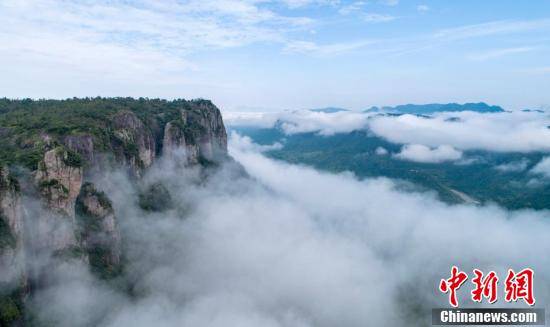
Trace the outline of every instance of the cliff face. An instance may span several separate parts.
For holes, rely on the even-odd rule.
[[[98,191],[92,183],[86,183],[83,187],[76,203],[76,210],[79,218],[78,225],[78,232],[82,241],[83,250],[88,254],[90,264],[95,271],[104,277],[108,277],[115,274],[120,270],[121,254],[121,237],[114,211],[111,202],[105,193]]]
[[[35,178],[44,200],[49,208],[61,214],[68,216],[74,216],[74,202],[80,191],[83,178],[83,170],[80,163],[70,162],[69,153],[62,148],[57,148],[46,152],[44,158],[35,174]]]
[[[212,161],[216,161],[227,155],[227,135],[220,112],[217,108],[203,104],[189,110],[181,111],[181,116],[177,119],[166,124],[164,135],[163,154],[169,156],[173,157],[177,150],[183,150],[186,162],[189,164],[195,164],[199,163],[201,159]]]
[[[134,179],[139,180],[150,166],[162,155],[181,162],[185,166],[206,165],[227,159],[227,136],[220,112],[211,102],[203,100],[192,101],[178,100],[172,101],[135,99],[77,99],[62,101],[13,101],[0,99],[0,130],[6,141],[0,144],[0,161],[13,166],[24,166],[31,170],[31,183],[20,190],[17,182],[5,167],[0,170],[0,287],[7,282],[14,283],[20,291],[11,303],[21,303],[25,297],[28,274],[25,270],[24,243],[41,253],[52,253],[54,257],[63,260],[68,255],[90,265],[91,270],[102,278],[111,278],[122,272],[122,242],[115,211],[108,194],[101,192],[89,180],[92,172],[101,173],[101,169],[125,167]],[[156,185],[138,199],[143,210],[157,211],[170,209],[170,193],[161,185]],[[21,201],[21,192],[37,193],[43,209],[28,220],[24,216]],[[40,280],[45,272],[33,271],[31,275]],[[11,312],[20,310],[20,304],[13,304]],[[15,315],[6,319],[13,321],[19,318]]]
[[[142,170],[149,167],[154,161],[156,152],[154,139],[151,130],[145,127],[144,123],[131,111],[123,111],[115,115],[113,120],[114,130],[114,137],[112,141],[112,145],[118,160],[122,160],[123,163],[129,165],[134,172],[139,176]]]
[[[5,325],[22,320],[22,306],[21,304],[24,299],[27,285],[27,278],[25,270],[25,266],[23,242],[23,217],[21,203],[19,186],[17,182],[9,173],[6,167],[0,167],[0,325]]]
[[[18,183],[13,178],[5,167],[0,167],[0,273],[0,282],[9,282],[21,275],[22,267],[16,257],[22,252],[23,242],[23,217]]]

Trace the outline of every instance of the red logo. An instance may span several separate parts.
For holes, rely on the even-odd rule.
[[[471,291],[472,300],[477,302],[481,302],[483,297],[487,298],[489,303],[493,303],[497,301],[497,286],[499,278],[494,271],[492,271],[484,277],[484,273],[477,269],[474,269],[474,273],[476,276],[472,281],[475,285],[475,289]]]
[[[442,279],[439,286],[440,291],[444,293],[449,293],[449,302],[453,307],[457,307],[458,303],[457,299],[456,292],[461,286],[468,278],[467,274],[461,271],[459,273],[457,267],[453,266],[451,270],[451,277],[446,280]]]
[[[507,302],[516,301],[519,299],[523,299],[527,304],[531,306],[535,304],[535,299],[533,293],[533,281],[534,273],[532,269],[527,268],[517,273],[517,274],[511,269],[508,270],[508,274],[505,283],[505,293],[506,291],[505,299]]]
[[[519,299],[523,299],[527,304],[531,306],[535,304],[533,288],[534,273],[532,269],[527,268],[515,273],[513,269],[509,269],[505,282],[505,302],[515,302]],[[499,278],[495,272],[491,271],[485,275],[480,269],[474,269],[473,272],[475,276],[472,280],[474,287],[470,293],[472,301],[481,302],[485,298],[490,303],[495,303],[498,299],[498,286]],[[457,291],[467,280],[468,276],[465,272],[461,271],[455,266],[451,267],[451,275],[449,279],[441,279],[439,286],[439,290],[444,293],[449,293],[449,302],[451,306],[458,308]]]

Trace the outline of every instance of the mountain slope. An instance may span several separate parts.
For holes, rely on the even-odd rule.
[[[141,180],[148,169],[163,156],[170,157],[175,164],[202,169],[212,167],[229,159],[227,152],[227,136],[219,109],[208,100],[172,100],[117,98],[89,98],[61,100],[16,100],[0,99],[0,205],[0,325],[19,324],[28,317],[25,303],[35,290],[48,286],[49,271],[67,261],[76,261],[89,266],[91,271],[102,279],[118,278],[124,271],[123,238],[110,195],[98,190],[90,177],[112,169],[125,170],[136,184],[143,184],[144,192],[138,195],[140,201],[151,202],[160,194],[165,200],[170,196],[161,185],[156,185],[153,192],[147,192],[151,187]],[[36,267],[27,263],[52,257],[44,267]],[[157,202],[154,210],[164,210]],[[39,201],[37,209],[33,207],[34,199]],[[23,198],[30,207],[24,209]],[[141,206],[146,211],[151,208]]]

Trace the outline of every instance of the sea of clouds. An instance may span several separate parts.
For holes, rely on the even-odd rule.
[[[382,115],[375,113],[348,111],[341,111],[333,113],[319,112],[307,110],[297,110],[295,111],[253,113],[225,112],[224,117],[230,127],[239,127],[278,128],[287,135],[302,133],[315,133],[321,136],[329,136],[339,133],[347,133],[357,130],[366,130],[390,142],[402,145],[401,151],[392,155],[397,159],[428,163],[453,162],[468,163],[463,151],[479,150],[503,153],[510,152],[526,153],[539,152],[550,153],[550,116],[547,112],[531,111],[521,111],[494,113],[460,112],[446,112],[425,116],[407,114],[401,115]],[[542,163],[532,172],[544,177],[550,177],[550,169]]]
[[[529,266],[535,270],[535,295],[538,307],[546,307],[550,300],[550,228],[549,211],[509,211],[495,206],[449,205],[438,201],[434,194],[405,191],[407,186],[385,178],[360,180],[348,173],[333,174],[269,159],[249,139],[233,134],[230,143],[230,153],[237,162],[227,164],[203,181],[198,170],[179,167],[172,161],[158,161],[144,177],[143,184],[162,182],[172,194],[176,207],[163,213],[146,213],[137,206],[137,186],[120,171],[104,172],[94,182],[112,198],[124,240],[126,253],[125,280],[133,287],[114,287],[90,275],[85,267],[67,263],[52,270],[49,284],[38,292],[32,303],[38,319],[59,326],[196,326],[213,327],[240,326],[244,327],[383,326],[412,326],[429,324],[431,308],[448,306],[448,297],[436,290],[440,279],[449,277],[451,265],[456,265],[471,275],[474,268],[497,271],[503,282],[507,268],[519,270]],[[470,279],[459,292],[461,306],[476,306],[468,298],[473,285]],[[506,306],[501,298],[498,307]],[[515,306],[527,307],[521,302]]]

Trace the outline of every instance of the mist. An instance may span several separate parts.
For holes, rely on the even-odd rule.
[[[437,113],[428,117],[408,114],[398,115],[380,115],[376,113],[345,111],[331,113],[298,110],[273,113],[244,113],[226,112],[223,117],[230,127],[247,127],[272,128],[276,126],[287,135],[302,133],[315,133],[324,136],[367,129],[376,135],[396,144],[419,145],[433,149],[443,146],[450,146],[459,151],[476,150],[483,150],[495,152],[516,152],[527,153],[539,151],[550,152],[550,121],[548,113],[535,111],[521,111],[490,113],[479,113],[470,111]]]
[[[545,307],[550,299],[549,212],[532,210],[508,211],[497,206],[451,205],[438,201],[434,193],[416,191],[409,184],[384,178],[360,180],[350,173],[333,174],[318,171],[312,168],[273,160],[261,155],[262,148],[233,133],[229,151],[235,160],[204,176],[204,171],[178,166],[177,161],[159,160],[138,183],[131,181],[124,172],[115,170],[102,173],[93,179],[97,187],[110,195],[123,236],[125,255],[124,280],[108,282],[97,280],[84,266],[77,263],[67,263],[52,270],[50,283],[31,300],[38,319],[60,326],[256,326],[281,327],[382,325],[387,326],[429,325],[431,308],[448,306],[448,297],[437,290],[439,280],[450,276],[450,266],[455,265],[470,274],[474,267],[484,271],[495,270],[502,278],[508,268],[519,270],[530,266],[535,272],[535,294],[537,307]],[[137,197],[140,187],[159,182],[167,187],[176,206],[168,211],[153,213],[138,208]],[[460,306],[477,306],[468,299],[472,284],[470,280],[459,292]],[[498,303],[500,307],[508,305],[501,299]]]

